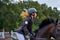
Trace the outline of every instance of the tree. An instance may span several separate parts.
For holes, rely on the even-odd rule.
[[[22,17],[20,15],[24,7],[25,8],[27,9],[33,7],[37,9],[38,15],[37,13],[37,17],[38,18],[34,19],[33,30],[33,31],[38,28],[39,23],[41,23],[45,18],[54,17],[52,18],[56,19],[60,16],[58,16],[60,12],[60,10],[59,12],[55,6],[53,10],[50,6],[49,8],[46,4],[40,4],[37,2],[30,1],[28,2],[22,2],[24,3],[20,2],[18,4],[16,3],[12,3],[8,1],[10,0],[5,1],[7,0],[2,0],[4,1],[0,1],[0,29],[2,29],[4,27],[5,30],[8,31],[14,30],[19,27],[21,26],[21,24],[23,21]],[[8,4],[8,5],[7,6],[7,4]],[[8,29],[7,30],[7,28],[8,28]]]

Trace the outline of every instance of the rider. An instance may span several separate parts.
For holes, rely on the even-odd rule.
[[[33,21],[32,23],[33,18],[36,18],[37,14],[36,12],[38,11],[34,8],[29,8],[28,10],[28,14],[30,15],[27,15],[23,23],[19,29],[18,28],[17,32],[23,34],[24,36],[28,34],[33,35],[32,31],[32,27]]]

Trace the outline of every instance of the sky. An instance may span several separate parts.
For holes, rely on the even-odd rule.
[[[44,4],[45,2],[48,7],[53,7],[51,8],[56,7],[57,7],[58,10],[60,10],[60,0],[32,0],[34,1],[38,1],[39,4]],[[14,0],[17,1],[19,0]],[[22,1],[24,0],[20,0]]]
[[[41,4],[46,3],[48,5],[46,6],[51,6],[53,9],[53,7],[57,7],[58,10],[60,10],[60,0],[36,0]]]

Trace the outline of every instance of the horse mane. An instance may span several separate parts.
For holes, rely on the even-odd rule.
[[[39,29],[43,28],[48,25],[52,23],[56,23],[55,22],[53,18],[46,18],[46,19],[42,21],[39,25]]]

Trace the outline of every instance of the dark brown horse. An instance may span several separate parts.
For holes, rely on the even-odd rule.
[[[53,32],[53,31],[55,28],[55,23],[53,19],[52,18],[48,18],[44,20],[43,20],[41,24],[39,25],[39,29],[40,30],[36,31],[36,34],[34,40],[51,40],[51,37],[54,37]]]

